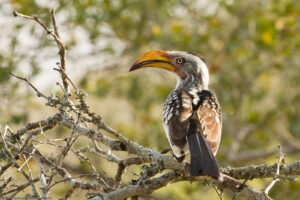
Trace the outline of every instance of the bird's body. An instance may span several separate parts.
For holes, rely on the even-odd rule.
[[[219,176],[216,162],[205,162],[204,160],[209,159],[214,161],[214,156],[217,152],[221,137],[221,114],[219,105],[214,95],[209,90],[203,90],[196,93],[197,97],[194,97],[183,89],[174,89],[168,97],[164,107],[164,129],[174,155],[179,161],[183,160],[187,151],[193,152],[195,153],[191,153],[191,174],[195,176],[202,174],[209,175],[216,178]],[[205,137],[206,143],[202,142]]]
[[[175,51],[153,51],[146,54],[135,63],[131,69],[134,70],[143,67],[158,67],[175,72],[178,76],[176,87],[169,95],[164,106],[163,117],[163,121],[164,129],[173,153],[177,160],[181,162],[184,159],[186,152],[190,152],[191,161],[190,170],[190,174],[193,176],[207,175],[216,178],[220,178],[219,168],[215,158],[220,142],[221,137],[222,121],[221,113],[219,104],[214,94],[208,90],[209,76],[207,68],[203,60],[197,55],[185,52]]]

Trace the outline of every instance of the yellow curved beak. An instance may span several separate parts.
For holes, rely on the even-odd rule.
[[[149,52],[140,57],[133,65],[130,69],[129,71],[133,71],[141,68],[148,67],[152,67],[159,68],[175,72],[176,70],[176,68],[171,64],[170,59],[168,56],[167,51],[153,51]]]

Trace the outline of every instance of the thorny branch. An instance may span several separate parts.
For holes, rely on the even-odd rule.
[[[45,99],[47,106],[56,109],[57,113],[45,119],[30,123],[13,132],[7,125],[4,131],[0,130],[1,139],[0,146],[0,153],[5,156],[0,159],[4,164],[0,168],[0,198],[12,199],[18,195],[25,189],[27,194],[24,196],[45,199],[51,195],[51,191],[56,185],[64,183],[71,187],[62,198],[69,199],[79,187],[91,199],[125,199],[129,197],[135,198],[150,193],[171,183],[182,181],[198,181],[214,186],[221,200],[223,190],[227,189],[238,195],[251,199],[270,199],[268,193],[277,181],[284,178],[291,180],[296,180],[296,176],[300,174],[300,161],[287,165],[281,165],[283,158],[281,148],[277,164],[271,166],[265,165],[236,168],[227,168],[221,169],[223,176],[223,181],[219,181],[205,177],[191,177],[188,172],[189,163],[179,163],[173,157],[162,154],[152,149],[146,148],[130,140],[104,122],[100,116],[90,110],[85,98],[86,94],[78,89],[66,73],[66,48],[60,37],[55,17],[55,10],[50,10],[53,29],[48,28],[37,16],[28,16],[14,11],[15,16],[35,21],[49,34],[53,37],[59,49],[60,61],[54,69],[59,72],[63,83],[63,97],[43,94],[27,79],[11,73],[13,77],[26,82],[35,92],[37,96]],[[257,178],[267,178],[275,177],[263,192],[247,185],[245,181]],[[89,173],[80,171],[76,174],[66,160],[70,156],[87,165]],[[92,153],[103,162],[113,163],[118,167],[115,172],[104,170],[88,156]],[[63,127],[69,131],[68,135],[53,139],[50,130],[57,127]],[[5,177],[9,169],[13,169],[17,175],[23,176],[27,181],[14,185],[15,176]],[[122,177],[129,174],[126,170],[134,174],[135,178],[128,182],[122,181]],[[34,165],[40,167],[38,176],[34,175],[31,170]],[[89,145],[77,147],[75,143],[83,139]],[[69,83],[74,87],[74,92],[69,92]],[[127,156],[120,156],[117,152],[127,152]],[[45,152],[44,148],[53,149],[52,153]],[[135,174],[133,169],[139,168],[140,174]],[[26,165],[26,171],[22,170]],[[27,189],[31,185],[31,191]]]
[[[282,146],[278,145],[279,150],[278,161],[276,164],[276,173],[272,182],[265,188],[264,193],[268,198],[268,196],[269,192],[272,187],[274,186],[277,181],[279,181],[280,170],[280,166],[284,159],[284,156],[282,152],[281,147]]]
[[[61,77],[63,82],[65,92],[69,92],[68,83],[66,79],[65,70],[66,72],[66,49],[64,44],[60,37],[58,32],[58,28],[56,24],[55,11],[53,8],[52,10],[50,10],[51,17],[54,30],[55,31],[53,31],[46,26],[37,16],[30,16],[19,13],[15,11],[13,12],[14,16],[19,17],[24,17],[22,18],[33,20],[37,22],[46,32],[46,33],[51,35],[57,44],[59,48],[60,64],[61,70],[62,68],[63,73],[61,73]]]

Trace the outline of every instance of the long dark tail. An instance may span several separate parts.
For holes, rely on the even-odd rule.
[[[190,167],[190,172],[191,176],[206,176],[204,175],[210,176],[217,179],[221,176],[220,175],[218,164],[211,150],[204,137],[201,133],[197,133],[197,125],[195,121],[191,119],[191,121],[187,137],[189,148],[191,160]]]

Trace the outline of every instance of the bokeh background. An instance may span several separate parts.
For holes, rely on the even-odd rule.
[[[0,0],[0,121],[2,125],[8,124],[14,130],[29,122],[42,119],[53,113],[53,109],[45,107],[43,100],[37,98],[27,85],[9,76],[9,71],[30,78],[36,87],[48,94],[56,94],[59,88],[55,83],[59,80],[59,75],[52,69],[58,61],[57,48],[53,42],[35,22],[13,17],[13,10],[29,15],[37,15],[50,26],[49,9],[55,8],[60,33],[68,49],[67,60],[67,72],[77,86],[89,94],[88,102],[93,111],[100,114],[110,125],[141,145],[160,151],[168,147],[162,126],[162,110],[165,99],[176,83],[175,75],[159,70],[149,69],[128,73],[131,64],[142,54],[151,50],[180,50],[198,53],[204,56],[209,66],[211,77],[210,87],[218,96],[222,109],[224,126],[222,140],[217,159],[222,167],[233,167],[257,164],[273,164],[277,161],[278,143],[282,146],[287,164],[299,159],[300,149],[300,5],[298,0],[266,0],[262,1],[210,0],[181,1],[171,0],[153,0],[149,1],[131,0],[81,0],[77,1],[63,0]],[[218,199],[215,191],[210,187],[195,183],[176,183],[155,192],[152,196],[156,199]],[[269,193],[275,199],[300,199],[300,181],[281,180]],[[264,179],[246,182],[258,189],[263,189],[272,179]],[[67,186],[62,185],[53,192],[53,197],[60,197],[68,190]],[[67,130],[58,128],[52,131],[52,138],[62,137]],[[70,168],[89,171],[82,163],[76,162]],[[225,191],[225,199],[231,199],[233,194]],[[98,167],[109,168],[99,162]],[[128,179],[135,174],[129,171]]]

